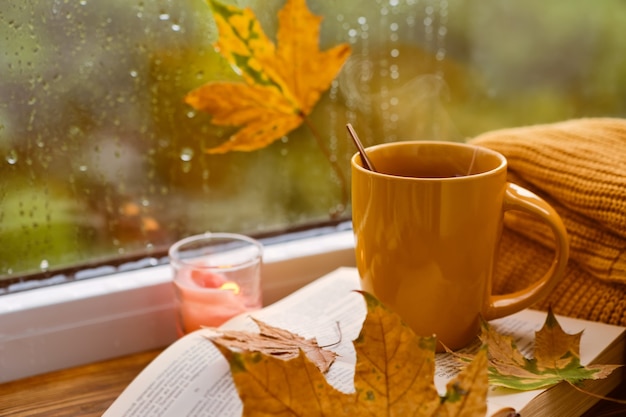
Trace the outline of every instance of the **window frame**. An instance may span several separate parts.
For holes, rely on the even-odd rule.
[[[171,270],[168,263],[151,267],[19,292],[0,296],[0,383],[139,352],[165,347],[176,339],[175,304]],[[306,236],[284,242],[279,241],[265,245],[262,283],[264,294],[264,304],[268,305],[313,280],[341,266],[355,266],[353,234],[351,230],[335,230],[316,236]]]

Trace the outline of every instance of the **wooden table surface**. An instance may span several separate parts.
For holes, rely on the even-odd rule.
[[[87,416],[100,417],[124,389],[152,359],[159,354],[161,350],[155,350],[137,354],[37,376],[31,377],[8,383],[0,384],[0,416],[22,417],[31,416],[52,417]]]
[[[123,390],[133,379],[160,351],[156,350],[124,357],[23,379],[0,385],[0,416],[5,417],[71,417],[82,416],[99,417],[112,403]],[[616,416],[626,415],[626,406],[601,401],[583,417]],[[614,394],[618,398],[626,398],[626,382]]]

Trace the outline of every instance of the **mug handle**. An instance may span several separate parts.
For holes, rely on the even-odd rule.
[[[486,320],[490,320],[507,316],[529,307],[536,302],[548,295],[564,275],[569,256],[569,243],[566,229],[558,213],[546,202],[538,196],[524,188],[508,182],[504,198],[504,210],[517,210],[537,216],[551,228],[555,238],[555,255],[551,267],[542,278],[523,289],[512,293],[500,295],[491,295],[488,310],[482,314]]]

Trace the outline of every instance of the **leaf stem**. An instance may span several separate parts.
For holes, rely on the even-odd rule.
[[[318,146],[332,167],[340,182],[342,199],[341,205],[341,209],[336,212],[331,214],[332,217],[338,217],[346,210],[348,203],[348,187],[346,178],[337,161],[333,159],[330,152],[324,143],[319,132],[306,116],[302,113],[302,117],[305,124],[310,130]]]
[[[322,348],[327,348],[339,345],[342,341],[343,336],[342,333],[339,321],[335,321],[339,337],[338,341],[337,341],[333,343],[321,346],[318,346]]]

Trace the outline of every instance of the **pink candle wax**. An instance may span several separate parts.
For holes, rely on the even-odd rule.
[[[234,316],[248,310],[246,297],[239,291],[236,283],[229,282],[221,275],[211,272],[186,269],[180,269],[174,281],[179,295],[179,312],[181,316],[184,332],[189,332],[200,328],[204,326],[217,327]]]

